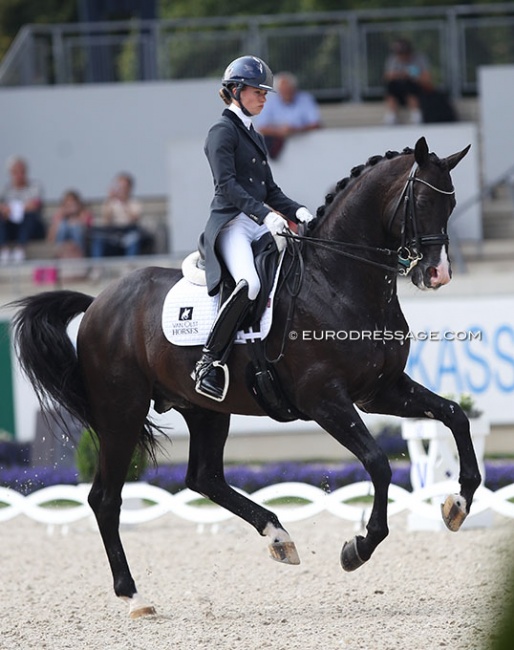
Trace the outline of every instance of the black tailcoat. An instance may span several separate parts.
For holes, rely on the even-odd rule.
[[[242,212],[257,223],[262,224],[264,219],[271,209],[281,213],[289,220],[296,222],[296,211],[302,205],[287,197],[275,183],[268,163],[266,147],[263,136],[252,129],[250,131],[233,111],[226,109],[219,120],[210,128],[204,147],[212,172],[215,192],[210,208],[210,216],[205,227],[204,238],[208,294],[215,295],[218,291],[221,278],[221,268],[215,246],[217,236],[224,225]]]

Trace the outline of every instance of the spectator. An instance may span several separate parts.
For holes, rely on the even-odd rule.
[[[84,257],[86,253],[86,242],[87,230],[92,224],[93,220],[93,216],[90,210],[84,204],[79,193],[75,190],[69,190],[64,193],[59,206],[52,218],[48,234],[48,241],[54,242],[58,245],[57,252],[57,257]]]
[[[101,208],[102,224],[92,229],[91,256],[97,258],[110,254],[117,254],[121,253],[127,256],[134,256],[140,253],[142,233],[139,226],[142,210],[142,204],[132,196],[134,185],[133,177],[127,173],[119,173],[115,179],[108,196]]]
[[[255,120],[255,125],[257,129],[265,138],[270,157],[274,160],[278,157],[288,137],[321,127],[319,109],[315,99],[309,92],[299,90],[296,76],[289,72],[281,72],[276,75],[274,86],[277,92],[269,94],[263,111]]]
[[[8,160],[7,165],[10,181],[5,188],[0,198],[0,263],[5,264],[10,261],[21,262],[26,258],[26,246],[30,239],[40,239],[44,237],[45,231],[42,218],[43,196],[42,189],[39,183],[28,178],[28,166],[25,160],[17,156],[13,156]]]
[[[406,107],[409,111],[411,124],[420,124],[423,120],[421,108],[421,97],[424,92],[432,89],[431,73],[425,56],[415,51],[410,41],[402,37],[393,42],[390,53],[385,64],[384,77],[386,88],[386,94],[385,98],[386,110],[383,123],[391,125],[399,123],[399,107]]]

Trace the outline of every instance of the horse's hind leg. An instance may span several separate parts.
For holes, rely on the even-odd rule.
[[[109,401],[110,406],[104,407],[101,414],[97,411],[95,417],[95,429],[99,436],[100,445],[98,469],[88,499],[96,518],[113,576],[114,590],[117,596],[127,601],[129,605],[129,614],[132,618],[155,613],[154,608],[146,603],[138,593],[130,571],[119,533],[119,523],[122,500],[121,493],[133,452],[141,434],[148,408],[138,399],[125,396],[127,406],[123,410],[111,405],[124,402],[115,400]]]
[[[230,415],[196,408],[180,410],[188,426],[190,433],[190,450],[186,483],[189,488],[203,495],[251,524],[261,535],[270,537],[270,554],[273,559],[288,564],[299,564],[299,558],[294,543],[274,513],[255,503],[229,486],[224,477],[223,455],[230,422]]]

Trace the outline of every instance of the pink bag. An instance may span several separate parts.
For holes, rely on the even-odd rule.
[[[33,282],[38,285],[42,285],[55,284],[58,282],[58,269],[55,267],[39,267],[34,269],[33,274]]]

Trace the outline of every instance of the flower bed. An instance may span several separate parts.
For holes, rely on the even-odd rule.
[[[328,492],[352,483],[369,480],[369,475],[359,463],[339,464],[282,462],[260,465],[228,465],[225,470],[226,479],[232,485],[251,493],[263,487],[283,482],[299,482],[316,486]],[[68,469],[49,467],[33,467],[22,465],[4,468],[0,467],[0,486],[9,487],[25,495],[50,485],[78,483],[78,472],[74,469]],[[147,469],[140,479],[174,493],[184,489],[187,464],[174,464]],[[486,462],[486,487],[494,491],[504,486],[514,483],[514,463],[510,461]],[[410,464],[405,461],[392,461],[391,465],[393,474],[391,482],[410,491],[412,489],[410,479]]]

